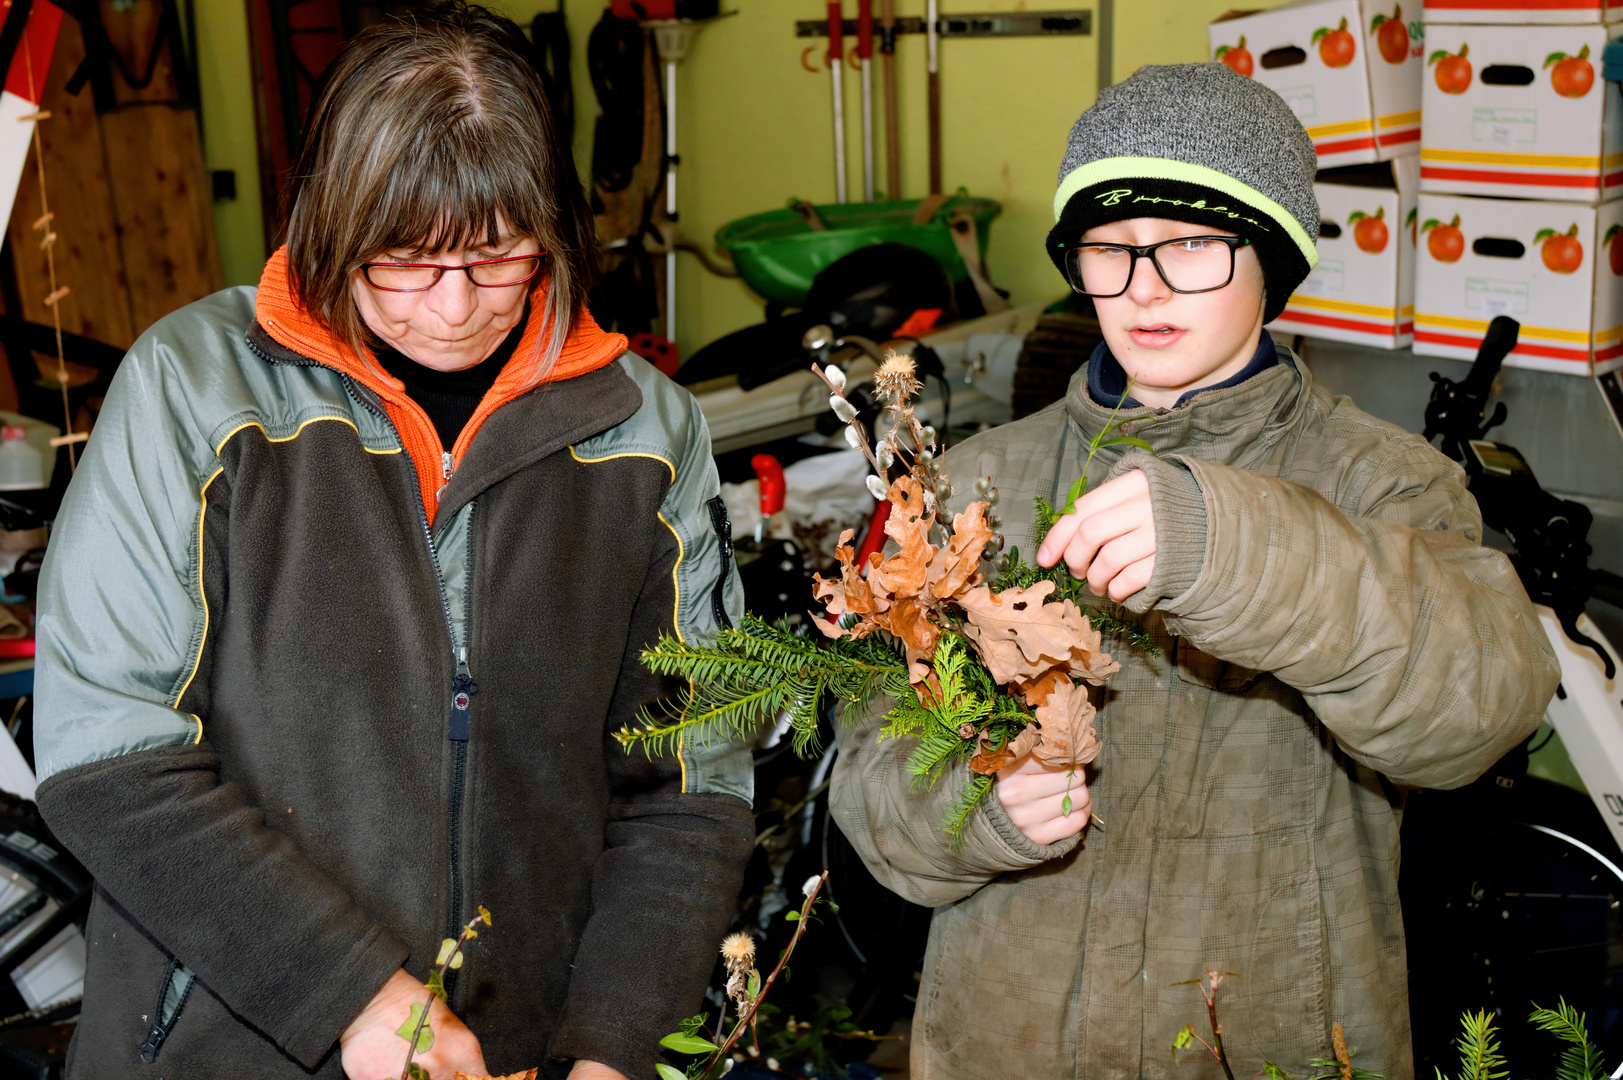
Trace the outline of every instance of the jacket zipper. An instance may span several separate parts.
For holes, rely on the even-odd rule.
[[[154,1062],[163,1044],[172,1031],[186,1004],[195,983],[195,978],[188,979],[173,1010],[166,1017],[165,1005],[177,973],[183,968],[179,961],[171,959],[168,965],[160,987],[150,1029],[139,1051],[140,1061],[150,1064]]]
[[[465,792],[468,737],[471,732],[471,694],[473,682],[468,662],[466,638],[458,643],[444,580],[444,574],[432,541],[431,529],[419,485],[411,485],[419,516],[419,522],[434,572],[449,637],[453,644],[454,673],[451,686],[448,734],[452,752],[452,773],[450,799],[447,810],[448,862],[448,888],[444,930],[447,937],[457,937],[461,927],[459,915],[462,903],[461,873],[461,854],[462,804]],[[401,440],[391,418],[362,398],[349,375],[339,373],[351,396],[369,411],[381,417]],[[445,978],[447,999],[453,998],[456,986],[456,972],[447,970]],[[451,454],[441,452],[445,480],[449,480],[452,467]],[[471,580],[471,534],[467,570]],[[470,503],[469,528],[471,533],[473,508]]]
[[[732,629],[732,624],[725,605],[725,587],[730,573],[733,554],[730,523],[724,499],[719,494],[706,502],[713,529],[717,537],[720,554],[720,570],[711,596],[714,619],[720,629]]]

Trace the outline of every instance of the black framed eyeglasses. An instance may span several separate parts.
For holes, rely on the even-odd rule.
[[[425,291],[434,287],[446,271],[465,271],[474,286],[482,288],[501,288],[523,284],[534,278],[539,271],[544,253],[514,256],[452,265],[394,262],[364,263],[361,268],[364,278],[373,288],[391,292],[412,292]]]
[[[1081,243],[1065,252],[1065,273],[1074,291],[1093,298],[1112,298],[1124,294],[1130,285],[1138,258],[1147,258],[1168,288],[1177,293],[1201,293],[1223,288],[1232,281],[1236,249],[1251,243],[1248,239],[1235,236],[1210,235],[1182,237],[1142,246],[1107,243]]]

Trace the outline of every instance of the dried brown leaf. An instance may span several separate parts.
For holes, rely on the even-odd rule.
[[[524,1072],[511,1074],[504,1077],[497,1077],[486,1075],[469,1074],[458,1072],[454,1074],[454,1080],[537,1080],[539,1072],[538,1068],[532,1068]]]
[[[1086,687],[1068,681],[1055,687],[1044,705],[1036,710],[1035,715],[1042,728],[1042,741],[1033,752],[1038,760],[1050,766],[1079,766],[1094,760],[1101,748],[1094,731],[1095,708],[1090,701]]]
[[[1055,687],[1062,683],[1068,683],[1070,678],[1066,667],[1057,666],[1047,670],[1033,680],[1018,683],[1012,688],[1020,690],[1028,706],[1036,707],[1045,704]]]
[[[1020,758],[1033,751],[1043,740],[1037,724],[1028,724],[1013,741],[1008,744],[1016,759]]]
[[[946,547],[937,551],[930,565],[928,578],[932,595],[939,601],[955,600],[964,592],[982,581],[979,568],[982,553],[994,533],[985,520],[986,502],[974,502],[954,518],[951,538]]]
[[[876,591],[888,594],[897,599],[916,596],[923,590],[935,551],[928,538],[935,517],[924,508],[922,485],[910,475],[898,477],[888,490],[892,508],[884,527],[887,536],[898,545],[899,549],[872,569],[868,577]]]

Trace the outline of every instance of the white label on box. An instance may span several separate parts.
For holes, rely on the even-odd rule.
[[[1277,92],[1286,102],[1298,119],[1308,119],[1316,116],[1316,106],[1315,87],[1311,84],[1281,89]]]
[[[1472,137],[1474,141],[1485,142],[1508,149],[1517,144],[1531,144],[1537,141],[1537,109],[1475,108],[1473,112]]]
[[[1327,293],[1339,294],[1345,292],[1345,275],[1343,261],[1322,258],[1296,291],[1314,295],[1323,295]]]
[[[1474,277],[1467,277],[1465,287],[1465,305],[1468,310],[1483,312],[1489,319],[1500,314],[1517,316],[1526,314],[1528,310],[1529,284],[1524,281],[1513,281]]]

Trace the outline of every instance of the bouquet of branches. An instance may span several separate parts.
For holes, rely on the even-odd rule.
[[[846,425],[845,440],[869,458],[869,491],[892,505],[883,530],[895,548],[887,557],[876,552],[858,566],[849,529],[838,541],[839,578],[817,576],[813,597],[825,605],[829,619],[812,618],[823,640],[749,616],[703,645],[662,637],[642,658],[653,671],[686,679],[689,689],[659,714],[647,713],[616,735],[622,745],[659,751],[681,738],[738,738],[786,715],[799,753],[816,750],[820,703],[830,694],[851,709],[886,694],[892,701],[881,736],[916,740],[907,766],[919,784],[934,785],[957,762],[968,759],[968,779],[943,824],[955,840],[1001,769],[1026,753],[1075,773],[1099,754],[1092,689],[1103,685],[1121,666],[1101,648],[1106,628],[1150,649],[1148,635],[1118,616],[1084,605],[1085,588],[1060,565],[1048,570],[1021,561],[1016,548],[1004,554],[992,477],[975,481],[976,499],[948,522],[942,506],[955,492],[941,469],[937,433],[914,415],[914,398],[923,390],[911,358],[891,353],[874,376],[875,393],[884,407],[872,440],[844,392],[846,381],[839,367],[813,368],[831,390],[830,407]],[[1037,499],[1037,539],[1086,491],[1086,466],[1059,510]],[[1088,462],[1102,445],[1143,442],[1114,432],[1114,418],[1090,445]]]

